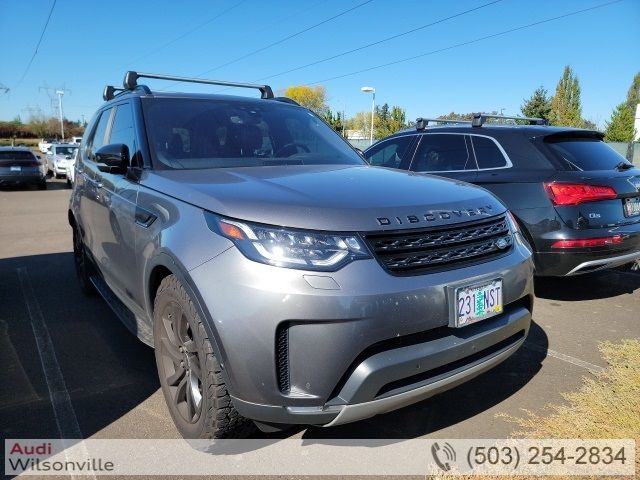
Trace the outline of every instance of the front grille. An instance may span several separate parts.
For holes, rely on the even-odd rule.
[[[410,275],[429,272],[454,264],[461,266],[468,263],[487,260],[502,255],[511,248],[513,242],[506,216],[502,215],[496,217],[443,228],[442,227],[416,230],[409,230],[371,234],[366,234],[366,240],[380,263],[391,273],[398,275]]]
[[[276,336],[276,363],[277,379],[279,388],[282,392],[286,392],[290,390],[289,359],[289,334],[288,325],[282,325],[277,329]]]

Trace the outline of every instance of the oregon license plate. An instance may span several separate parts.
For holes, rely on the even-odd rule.
[[[640,215],[640,197],[633,197],[631,198],[626,198],[624,201],[624,206],[625,216],[629,217],[632,216]]]
[[[485,284],[463,287],[456,289],[456,303],[455,326],[460,327],[468,325],[502,313],[503,309],[503,292],[501,279],[496,279]]]

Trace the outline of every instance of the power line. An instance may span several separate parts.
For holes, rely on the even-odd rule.
[[[322,63],[353,53],[393,40],[439,24],[495,4],[504,0],[495,0],[471,9],[466,10],[418,27],[412,29],[374,42],[324,58],[301,66],[295,67],[285,71],[258,79],[253,81],[260,81],[272,78],[290,73]]]
[[[54,9],[57,1],[58,0],[54,0],[53,2],[46,21],[39,38],[34,51],[22,75],[17,83],[14,87],[14,90],[19,87],[27,74],[34,60],[39,48],[47,28]]]
[[[367,4],[372,2],[374,0],[367,0],[355,6],[341,12],[320,22],[285,37],[251,52],[243,55],[225,63],[198,74],[198,77],[207,74],[216,70],[232,64],[249,57],[285,42],[300,35],[340,17]]]
[[[189,30],[167,42],[162,45],[156,49],[141,56],[129,63],[131,64],[139,62],[139,61],[152,55],[157,53],[167,47],[186,37],[196,31],[211,23],[242,4],[246,2],[246,0],[241,0],[235,4]]]
[[[410,61],[427,56],[479,42],[536,26],[553,21],[565,18],[608,6],[623,1],[621,0],[614,0],[609,2],[550,18],[513,28],[500,32],[453,45],[417,55],[382,64],[352,72],[327,78],[317,81],[305,83],[307,85],[313,85],[330,81],[390,66]]]

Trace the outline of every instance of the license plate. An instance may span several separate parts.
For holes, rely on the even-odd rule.
[[[629,217],[632,216],[640,215],[640,197],[633,197],[624,199],[624,208],[625,216]]]
[[[11,166],[10,169],[10,171],[15,172],[20,172],[21,170],[21,166]]]
[[[456,304],[455,327],[462,327],[488,318],[502,313],[503,309],[503,292],[501,279],[496,279],[488,283],[467,287],[463,287],[456,289]]]

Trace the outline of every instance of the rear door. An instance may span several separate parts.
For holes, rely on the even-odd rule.
[[[471,144],[466,134],[458,133],[426,133],[420,135],[420,139],[409,170],[421,173],[427,173],[472,183],[476,181],[477,175],[477,165],[473,153]]]
[[[606,228],[640,222],[640,170],[628,162],[619,154],[601,140],[601,135],[596,132],[584,132],[578,131],[546,136],[537,144],[558,163],[560,167],[551,184],[547,184],[547,189],[555,204],[556,210],[562,219],[569,227],[583,229]]]

